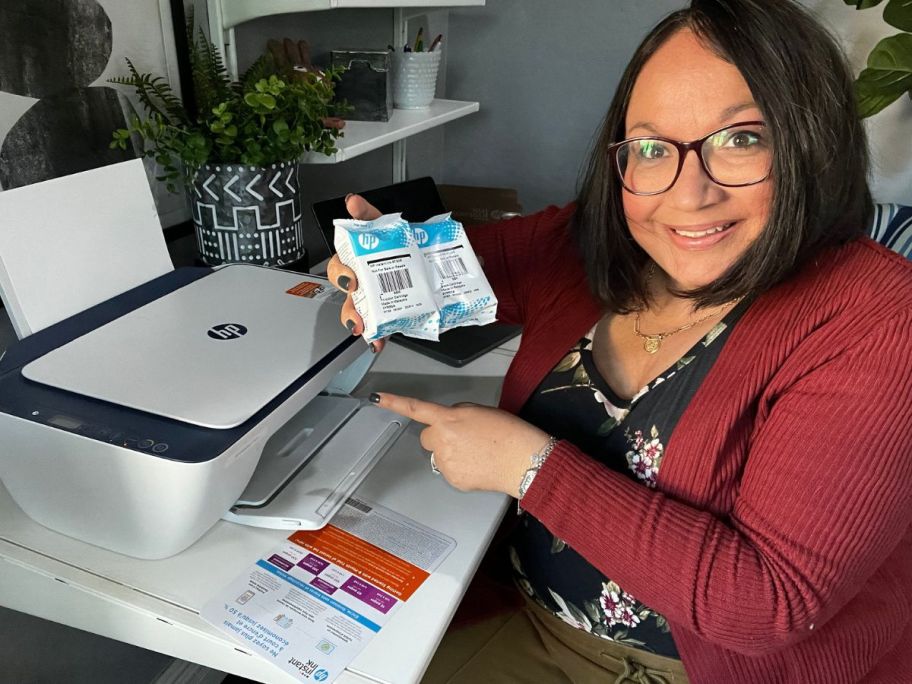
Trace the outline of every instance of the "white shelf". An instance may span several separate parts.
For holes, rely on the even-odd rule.
[[[407,110],[394,109],[388,122],[373,122],[347,121],[344,130],[344,137],[337,139],[336,144],[339,149],[336,153],[330,156],[314,153],[306,153],[301,159],[301,163],[316,164],[338,163],[358,156],[413,135],[479,111],[479,103],[475,102],[435,99],[427,109]]]
[[[256,18],[278,14],[335,9],[356,8],[383,8],[483,6],[486,0],[303,0],[214,0],[220,7],[222,29],[229,29]]]
[[[393,9],[393,42],[399,44],[407,40],[409,19],[426,8],[484,7],[486,0],[196,0],[205,3],[209,22],[210,38],[224,58],[228,74],[235,80],[238,76],[238,70],[235,33],[238,25],[257,18],[280,14],[338,9]],[[337,141],[338,152],[330,156],[309,153],[302,156],[301,162],[311,164],[328,164],[341,162],[393,143],[393,181],[397,182],[405,179],[405,138],[478,111],[479,103],[437,99],[425,110],[394,110],[389,122],[347,122],[344,137]]]

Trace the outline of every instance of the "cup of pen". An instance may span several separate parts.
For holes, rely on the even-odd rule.
[[[441,49],[429,51],[397,51],[392,54],[392,87],[394,107],[398,109],[416,109],[427,108],[434,99],[437,77],[442,53]]]

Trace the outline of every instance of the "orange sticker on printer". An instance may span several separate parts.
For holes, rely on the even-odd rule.
[[[324,291],[324,286],[318,283],[305,281],[294,286],[285,292],[289,294],[302,297],[313,298]]]

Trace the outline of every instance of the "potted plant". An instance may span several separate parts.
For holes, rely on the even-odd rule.
[[[872,50],[867,59],[867,67],[860,73],[855,82],[856,96],[859,114],[864,118],[874,115],[905,94],[912,97],[912,4],[907,0],[888,0],[883,11],[883,19],[892,26],[901,30],[901,33],[881,39]],[[883,0],[844,0],[845,4],[856,7],[859,11],[879,5]]]
[[[144,156],[153,158],[162,171],[158,177],[172,192],[183,186],[188,192],[200,256],[210,266],[231,262],[279,265],[296,261],[305,255],[301,215],[297,161],[304,152],[333,153],[343,121],[331,117],[345,106],[333,102],[333,85],[341,70],[294,72],[277,64],[269,53],[257,60],[237,81],[231,82],[218,51],[201,30],[194,37],[192,17],[187,26],[190,68],[194,97],[180,101],[165,78],[139,72],[128,58],[129,76],[110,79],[113,83],[131,86],[145,111],[145,119],[134,111],[128,128],[114,131],[111,146],[123,149],[133,142]]]

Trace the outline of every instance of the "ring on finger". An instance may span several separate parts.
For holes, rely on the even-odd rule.
[[[433,474],[441,474],[441,472],[436,465],[435,456],[434,452],[431,452],[430,457],[430,464]]]

